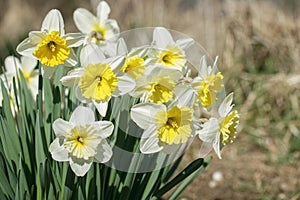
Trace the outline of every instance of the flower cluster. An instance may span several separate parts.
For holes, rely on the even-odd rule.
[[[217,70],[217,58],[212,65],[208,64],[210,59],[206,56],[199,57],[199,63],[194,66],[190,64],[187,51],[196,42],[189,38],[174,40],[171,33],[163,27],[157,27],[153,29],[152,42],[146,45],[128,48],[125,40],[120,33],[117,22],[109,18],[110,8],[105,1],[101,1],[97,8],[97,15],[95,16],[86,9],[80,8],[74,11],[74,21],[80,33],[65,33],[63,19],[60,12],[55,9],[50,11],[45,18],[40,31],[33,31],[29,33],[29,37],[19,44],[17,51],[25,57],[21,61],[28,64],[23,73],[35,96],[37,82],[35,78],[36,72],[31,71],[36,64],[34,61],[38,60],[42,68],[44,78],[51,78],[57,66],[73,67],[60,80],[65,87],[74,87],[77,99],[87,107],[79,106],[74,110],[69,122],[59,118],[53,124],[53,128],[56,138],[51,144],[49,149],[54,160],[61,161],[69,161],[72,170],[79,176],[84,176],[94,161],[103,163],[109,161],[113,154],[111,146],[107,141],[114,128],[114,123],[107,121],[94,121],[103,118],[108,119],[108,108],[112,99],[125,95],[135,99],[137,103],[130,108],[130,117],[140,128],[144,130],[139,143],[139,151],[144,154],[151,154],[163,151],[167,154],[176,150],[197,136],[203,141],[204,149],[200,154],[204,156],[213,148],[220,159],[222,146],[232,142],[237,134],[237,126],[239,122],[239,116],[236,110],[232,110],[232,94],[222,97],[224,91],[223,74]],[[11,69],[7,69],[7,73],[11,72],[12,66],[24,66],[14,59],[14,65],[10,64]],[[95,118],[98,112],[102,117]],[[31,64],[28,59],[34,59]]]

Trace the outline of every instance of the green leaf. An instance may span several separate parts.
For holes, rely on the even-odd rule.
[[[50,184],[48,193],[47,198],[47,199],[51,200],[49,199],[57,199],[57,197],[55,195],[54,188],[53,190],[53,186],[54,185]]]
[[[178,184],[196,171],[199,170],[200,167],[204,167],[205,168],[207,166],[208,162],[204,162],[204,158],[200,158],[194,161],[190,164],[174,178],[169,182],[157,191],[154,196],[158,197],[158,198],[165,194],[165,193],[169,191]]]
[[[2,143],[5,147],[5,154],[7,159],[10,163],[12,165],[11,159],[14,163],[18,163],[18,158],[21,151],[21,147],[18,135],[16,128],[15,121],[10,108],[11,108],[10,99],[3,83],[1,79],[1,84],[3,99],[3,103],[2,105],[4,112],[3,122],[1,123],[3,128],[3,137]]]
[[[13,199],[14,195],[14,192],[11,186],[12,186],[8,179],[7,178],[7,171],[6,173],[5,169],[10,166],[8,165],[4,162],[2,162],[6,159],[1,155],[3,154],[0,154],[0,175],[1,179],[0,184],[0,188],[4,195],[8,197],[10,198],[8,199]]]
[[[30,199],[30,193],[28,185],[27,178],[25,173],[25,169],[23,167],[23,163],[21,158],[19,159],[19,163],[18,180],[18,192],[20,197],[24,197],[26,199]]]
[[[173,200],[177,199],[177,198],[188,185],[202,172],[203,172],[206,166],[204,165],[203,164],[200,168],[195,171],[190,175],[184,179],[172,193],[169,197],[169,200]]]
[[[35,141],[35,147],[36,153],[35,151],[36,164],[37,168],[40,164],[40,163],[44,163],[46,159],[45,152],[44,148],[45,148],[46,145],[44,139],[43,141],[43,136],[41,131],[42,127],[40,122],[40,118],[41,117],[37,116],[36,123]]]
[[[44,113],[43,113],[45,117],[44,121],[45,125],[45,135],[47,143],[48,144],[52,143],[51,142],[51,137],[53,118],[53,105],[54,107],[53,100],[53,96],[51,84],[49,79],[42,79],[41,81],[43,85],[42,88],[45,89],[38,95],[42,95],[42,92],[44,93],[44,104],[45,108]]]

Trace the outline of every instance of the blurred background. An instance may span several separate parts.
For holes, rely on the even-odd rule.
[[[240,133],[235,142],[225,147],[223,151],[223,159],[219,160],[213,153],[213,159],[206,172],[197,177],[181,196],[181,199],[288,199],[296,200],[300,198],[300,111],[299,107],[300,101],[300,0],[294,0],[150,0],[107,0],[112,10],[110,18],[117,20],[122,31],[138,27],[157,26],[163,26],[186,34],[193,38],[205,48],[212,57],[219,56],[219,69],[224,74],[227,93],[235,92],[235,104],[241,115]],[[74,0],[70,1],[54,0],[49,1],[33,0],[0,0],[0,62],[2,66],[6,56],[16,54],[15,49],[18,43],[24,39],[30,30],[39,30],[43,19],[50,9],[57,8],[62,12],[65,22],[66,32],[77,32],[72,17],[74,10],[79,7],[85,8],[95,13],[98,0]],[[186,164],[196,158],[199,151],[200,142],[196,138],[192,146],[184,158]]]

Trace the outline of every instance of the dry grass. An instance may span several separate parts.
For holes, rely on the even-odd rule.
[[[239,137],[236,142],[224,149],[222,161],[214,159],[207,172],[196,179],[192,185],[187,188],[183,195],[187,199],[199,199],[200,194],[205,199],[300,199],[300,163],[299,159],[300,139],[299,89],[300,85],[300,14],[300,3],[296,0],[274,1],[210,0],[149,0],[107,0],[112,8],[111,17],[117,19],[122,30],[138,27],[155,26],[162,25],[166,27],[189,35],[205,47],[211,56],[220,55],[220,70],[224,73],[227,91],[235,91],[235,102],[242,115]],[[56,7],[62,10],[67,25],[67,31],[75,31],[72,19],[72,12],[77,7],[85,7],[91,10],[91,3],[81,0],[75,0],[72,4],[61,1],[13,0],[2,4],[6,13],[0,15],[0,52],[1,59],[8,54],[4,44],[7,40],[13,47],[26,35],[28,31],[38,29],[44,16],[50,8]],[[214,188],[210,188],[208,184],[214,171],[221,171],[224,175],[224,180]],[[188,162],[197,154],[198,148],[196,143],[185,158]]]

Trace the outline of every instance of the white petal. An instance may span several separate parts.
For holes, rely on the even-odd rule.
[[[192,87],[194,91],[199,91],[201,89],[201,85],[198,83],[204,80],[200,77],[198,76],[194,78],[191,84]]]
[[[120,38],[117,43],[117,55],[123,56],[127,54],[128,53],[127,46],[123,38]]]
[[[83,8],[79,8],[75,10],[73,16],[74,22],[76,26],[82,33],[87,34],[88,34],[93,31],[94,25],[97,23],[96,18],[94,15],[87,10]]]
[[[176,43],[180,48],[184,50],[188,48],[192,45],[194,44],[194,40],[191,38],[187,38],[185,39],[181,39],[176,41]]]
[[[173,44],[174,42],[174,41],[171,35],[168,30],[162,27],[156,27],[154,30],[153,37],[153,41],[154,41],[156,46],[161,49],[165,49],[168,44]]]
[[[219,58],[217,55],[213,64],[213,69],[211,70],[215,73],[217,70],[217,66],[218,58]]]
[[[164,148],[161,146],[159,146],[159,139],[156,137],[152,137],[145,139],[141,139],[140,147],[140,151],[145,154],[152,154],[160,151]]]
[[[43,66],[42,71],[43,78],[47,78],[50,79],[54,73],[56,69],[56,67],[51,67],[43,65],[41,66]]]
[[[97,154],[95,156],[95,161],[97,162],[104,163],[109,161],[113,154],[111,146],[107,143],[106,139],[103,139],[99,145],[98,144],[97,150]]]
[[[94,105],[95,105],[96,108],[99,113],[102,117],[106,116],[106,114],[108,107],[108,102],[97,102],[93,100],[92,100]]]
[[[221,158],[222,160],[221,153],[220,138],[220,131],[216,136],[216,138],[213,144],[213,147],[216,153],[220,160]]]
[[[141,137],[141,139],[145,139],[144,140],[151,137],[156,137],[157,134],[156,131],[157,128],[155,124],[151,124],[143,133]]]
[[[231,110],[233,106],[232,103],[233,97],[233,93],[230,93],[223,101],[220,106],[218,110],[220,116],[223,118],[227,116]]]
[[[40,44],[47,36],[47,33],[46,32],[36,31],[31,31],[30,33],[29,31],[29,36],[31,43],[35,44],[36,45]]]
[[[77,86],[75,90],[75,95],[77,99],[83,103],[89,103],[92,101],[89,99],[85,98],[82,94],[81,89]]]
[[[69,162],[70,160],[70,165],[73,172],[78,176],[83,176],[87,173],[90,168],[92,164],[93,159],[88,160],[84,160],[75,158],[74,157],[70,157]]]
[[[120,77],[118,77],[118,92],[115,94],[116,96],[123,95],[130,92],[134,89],[136,84],[135,83],[134,79],[131,78],[131,77],[126,74]]]
[[[155,66],[151,72],[152,76],[154,76],[158,75],[163,77],[165,76],[170,77],[171,80],[178,81],[182,75],[181,72],[176,69],[171,68],[167,67],[159,66]]]
[[[71,47],[70,51],[70,55],[69,58],[65,61],[64,65],[68,67],[73,67],[77,65],[78,63],[77,57],[73,49]]]
[[[30,57],[24,56],[22,56],[21,59],[21,64],[22,70],[28,72],[26,73],[31,73],[37,65],[38,61],[37,63],[37,60]]]
[[[207,142],[213,143],[215,139],[216,134],[219,132],[219,127],[218,120],[215,118],[210,118],[208,122],[207,122],[203,125],[203,129],[202,129],[199,131],[196,132],[199,134],[199,137],[202,141]]]
[[[45,31],[45,30],[49,32],[50,34],[53,31],[59,31],[60,35],[64,35],[65,34],[64,27],[64,22],[61,14],[59,10],[55,9],[51,9],[53,10],[49,11],[44,20],[42,24],[42,26],[41,31]]]
[[[128,55],[128,56],[132,57],[134,56],[138,56],[142,57],[142,58],[147,56],[149,49],[150,48],[149,45],[144,45],[136,48],[132,48]]]
[[[98,134],[103,138],[105,138],[109,137],[112,133],[114,129],[114,124],[113,126],[112,122],[108,121],[99,121],[91,123],[91,126],[93,126],[95,130],[96,129]]]
[[[4,85],[6,88],[6,90],[10,90],[8,89],[12,88],[12,86],[13,82],[12,82],[14,77],[16,77],[16,73],[7,72],[5,73],[0,75],[1,80],[3,81]],[[2,96],[2,94],[1,89],[0,87],[0,92]]]
[[[55,120],[52,125],[54,132],[57,137],[63,137],[67,134],[66,133],[70,132],[70,131],[73,127],[74,125],[71,123],[60,118],[59,118]]]
[[[166,109],[165,105],[161,104],[145,103],[140,103],[142,104],[138,104],[132,107],[131,112],[131,119],[140,127],[144,129],[146,129],[151,125],[156,124],[154,117],[159,111],[166,110]]]
[[[17,47],[16,50],[20,55],[27,56],[34,58],[36,58],[32,55],[34,54],[32,54],[36,47],[36,44],[32,43],[30,39],[31,38],[27,38],[21,42]]]
[[[64,162],[64,161],[68,161],[69,157],[68,159],[68,152],[64,147],[63,143],[63,139],[56,138],[50,145],[49,148],[49,150],[51,154],[53,159],[57,161]]]
[[[36,96],[38,93],[38,81],[39,77],[37,76],[31,78],[30,87],[29,85],[30,89],[30,90],[34,99],[35,100],[36,100]]]
[[[11,56],[7,56],[4,62],[4,63],[6,71],[6,72],[10,73],[15,74],[17,73],[18,69],[21,69],[21,65],[19,59],[17,57]]]
[[[125,60],[125,56],[119,56],[117,57],[109,58],[106,60],[112,60],[109,63],[111,68],[114,73],[116,73],[120,72],[121,69],[124,64]]]
[[[108,6],[107,2],[103,1],[101,1],[98,6],[97,9],[97,16],[99,20],[100,25],[101,24],[104,24],[105,20],[107,20],[110,12],[111,12],[109,5]]]
[[[74,111],[71,116],[69,121],[77,125],[84,125],[89,124],[95,121],[95,118],[94,113],[90,108],[81,106],[78,106]]]
[[[80,58],[81,66],[85,67],[86,66],[90,64],[96,64],[101,62],[105,60],[105,57],[100,47],[97,45],[93,43],[88,43],[82,48],[80,54]]]
[[[109,58],[110,57],[115,57],[117,55],[116,52],[117,45],[115,41],[108,41],[108,39],[105,43],[105,45],[101,46],[100,47],[105,55]]]
[[[176,96],[176,100],[177,98],[178,102],[177,106],[180,107],[187,106],[191,108],[194,106],[196,95],[194,91],[191,87],[185,86],[179,86],[174,89]]]
[[[200,158],[204,158],[211,152],[213,148],[213,144],[212,143],[204,142],[203,142],[200,149],[199,156]]]
[[[69,33],[62,37],[65,39],[66,39],[67,45],[69,47],[77,47],[81,45],[81,43],[82,45],[85,39],[85,35],[84,35],[81,33]]]
[[[60,80],[64,86],[68,86],[68,87],[76,85],[79,81],[82,74],[84,70],[84,68],[76,68],[76,69],[69,71],[67,75],[61,78]]]
[[[202,56],[200,60],[199,68],[197,65],[196,67],[199,73],[198,75],[203,79],[207,77],[208,75],[208,69],[207,65],[206,56]]]
[[[112,41],[116,41],[117,40],[119,36],[120,30],[119,26],[116,20],[108,19],[107,21],[106,19],[105,26],[107,30],[106,35],[106,40]]]

